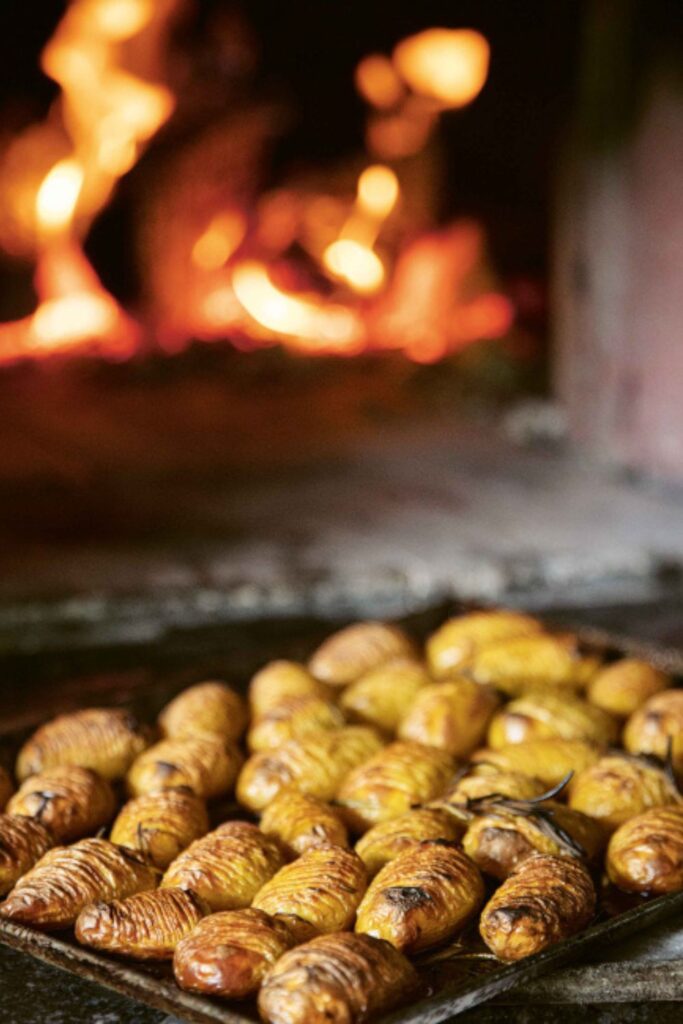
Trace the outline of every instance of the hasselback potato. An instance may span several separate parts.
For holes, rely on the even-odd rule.
[[[645,758],[616,753],[602,758],[594,765],[586,769],[570,782],[570,807],[583,813],[600,822],[610,833],[630,819],[650,808],[676,803],[679,799],[677,789],[663,766],[652,762]]]
[[[363,935],[341,933],[319,937],[285,954],[267,975],[260,992],[258,1006],[262,1019],[270,1024],[360,1024],[403,1004],[418,993],[419,983],[414,968],[404,956],[385,942]]]
[[[127,787],[131,796],[173,788],[187,787],[198,797],[209,800],[229,793],[233,787],[242,763],[242,756],[237,746],[221,739],[206,736],[177,740],[164,740],[149,748],[136,759],[127,775]]]
[[[154,891],[138,893],[123,900],[94,903],[83,909],[76,920],[75,935],[79,943],[104,951],[143,960],[162,960],[171,958],[178,942],[192,931],[209,910],[194,893],[180,889],[158,889]]]
[[[205,736],[216,736],[226,741],[238,741],[247,726],[248,710],[246,702],[242,696],[226,684],[218,681],[206,681],[192,686],[179,693],[160,713],[158,723],[162,735],[171,739],[184,739]]]
[[[265,809],[261,818],[260,827],[264,833],[276,839],[288,855],[293,858],[322,843],[343,846],[349,846],[347,830],[337,810],[322,801],[305,795],[294,789],[286,789],[281,791]]]
[[[578,773],[598,761],[601,753],[600,748],[586,741],[578,740],[564,740],[560,738],[548,738],[526,741],[522,743],[508,745],[497,750],[486,749],[478,751],[471,757],[474,763],[485,763],[506,772],[519,772],[538,779],[547,787],[555,786],[565,778],[569,772]]]
[[[242,769],[237,784],[237,797],[242,805],[255,812],[261,812],[285,787],[293,787],[308,795],[327,801],[333,799],[344,777],[353,769],[374,755],[383,746],[375,730],[358,726],[323,733],[304,742],[291,740],[275,750],[252,755]]]
[[[579,739],[606,746],[616,742],[618,730],[617,721],[606,712],[584,700],[569,694],[537,691],[526,694],[512,701],[492,719],[488,732],[488,747],[498,749],[507,745],[540,738],[555,737],[571,740]]]
[[[91,770],[71,765],[64,765],[49,769],[28,778],[10,801],[7,808],[9,813],[35,818],[48,828],[55,840],[60,843],[69,843],[95,833],[110,822],[116,810],[116,797],[109,782]]]
[[[618,717],[626,718],[639,708],[653,695],[671,685],[671,678],[648,663],[636,658],[625,658],[615,662],[599,671],[589,684],[587,691],[587,696],[593,704]]]
[[[54,840],[49,832],[39,821],[9,814],[0,814],[0,897],[9,892],[21,876],[31,869],[34,865],[53,845]]]
[[[201,921],[191,934],[181,940],[176,947],[173,964],[176,981],[183,990],[232,999],[242,999],[257,992],[266,973],[294,943],[294,938],[286,923],[253,908],[216,913]]]
[[[248,906],[264,884],[279,870],[283,863],[283,856],[276,842],[262,833],[257,826],[245,822],[233,821],[225,823],[204,837],[195,841],[171,863],[161,882],[162,887],[178,887],[192,890],[214,911],[238,909]]]
[[[415,741],[443,749],[458,758],[465,758],[482,742],[489,722],[498,705],[498,700],[493,690],[470,680],[463,678],[427,686],[422,689],[400,723],[398,734],[402,739]]]
[[[4,809],[14,789],[11,778],[5,769],[0,765],[0,812]]]
[[[505,771],[485,763],[468,765],[456,775],[454,782],[442,796],[431,802],[429,806],[459,812],[471,801],[494,797],[522,800],[529,800],[542,795],[547,787],[536,778],[514,771]]]
[[[471,613],[449,619],[427,640],[426,651],[429,667],[435,677],[448,676],[456,672],[480,650],[492,644],[519,636],[533,635],[542,632],[541,623],[526,614],[503,610],[491,610]]]
[[[574,689],[582,688],[597,670],[599,663],[597,658],[582,656],[576,638],[571,636],[553,636],[539,633],[534,635],[517,636],[483,648],[475,653],[462,667],[462,671],[478,682],[488,684],[510,696],[518,696],[531,687],[547,686]]]
[[[358,680],[363,674],[392,659],[399,657],[414,657],[416,647],[403,631],[395,626],[379,622],[367,621],[351,625],[333,634],[322,643],[309,659],[308,668],[316,678],[334,687],[345,686]]]
[[[247,741],[250,751],[256,752],[274,749],[291,739],[304,740],[322,731],[340,729],[345,723],[344,716],[337,706],[330,701],[319,697],[308,696],[286,698],[275,708],[253,722],[248,734]]]
[[[664,760],[669,756],[669,746],[676,770],[683,770],[683,689],[673,689],[657,693],[629,717],[624,730],[623,742],[626,749],[632,754],[649,754]]]
[[[381,821],[389,820],[403,814],[413,806],[434,799],[446,789],[454,771],[454,762],[447,752],[417,743],[396,741],[350,773],[343,781],[338,791],[336,801],[352,829],[361,832]]]
[[[514,961],[539,952],[549,946],[580,931],[590,922],[595,910],[595,892],[590,876],[582,863],[574,858],[538,855],[523,861],[494,894],[483,910],[480,923],[480,932],[488,948],[502,960]]]
[[[165,870],[174,859],[192,842],[207,833],[209,829],[209,820],[204,802],[191,791],[182,789],[170,789],[142,795],[126,803],[115,820],[111,832],[111,840],[119,845],[136,850],[145,856],[160,870]]]
[[[367,672],[343,691],[340,698],[340,706],[350,720],[375,727],[385,733],[393,734],[421,688],[430,682],[430,678],[424,666],[416,660],[406,657],[393,659]]]
[[[656,895],[683,890],[683,806],[669,806],[651,809],[624,823],[612,836],[607,850],[607,870],[610,880],[619,888],[627,892]]]
[[[89,838],[67,847],[58,847],[49,851],[19,880],[10,894],[0,906],[0,915],[21,923],[48,930],[66,928],[73,924],[83,908],[99,900],[125,899],[129,895],[155,888],[159,874],[134,853],[103,839]]]
[[[267,714],[284,701],[294,697],[314,696],[327,699],[333,691],[323,683],[313,677],[306,667],[296,662],[284,660],[277,660],[269,663],[253,676],[249,685],[248,698],[253,718],[257,719]]]
[[[16,773],[20,781],[51,768],[63,765],[74,765],[93,770],[106,779],[113,780],[124,776],[133,761],[148,745],[150,733],[130,712],[120,709],[94,708],[61,715],[39,728],[22,747],[17,758]]]
[[[441,839],[452,841],[460,839],[464,833],[466,826],[464,819],[460,821],[454,816],[442,810],[426,808],[416,808],[396,818],[375,825],[357,842],[355,849],[365,864],[371,878],[386,864],[410,847],[426,840]]]

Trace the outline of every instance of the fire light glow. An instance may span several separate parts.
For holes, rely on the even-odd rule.
[[[413,91],[450,108],[462,107],[473,101],[482,89],[487,77],[490,52],[488,42],[479,32],[464,29],[460,30],[434,28],[423,31],[400,42],[394,51],[393,62],[399,74]]]

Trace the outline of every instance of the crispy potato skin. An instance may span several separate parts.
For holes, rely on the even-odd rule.
[[[286,698],[275,708],[254,722],[249,731],[247,740],[250,751],[256,752],[274,749],[291,739],[301,740],[305,741],[309,736],[314,736],[321,731],[338,729],[344,726],[345,720],[341,711],[332,702],[319,697],[305,696]]]
[[[354,682],[367,672],[390,660],[400,657],[415,657],[415,646],[403,631],[395,626],[379,622],[367,621],[353,624],[333,634],[325,640],[309,659],[308,667],[313,676],[331,686],[342,687]]]
[[[400,724],[398,734],[400,738],[430,745],[444,750],[457,758],[465,758],[480,744],[486,733],[487,726],[499,703],[494,690],[464,678],[423,687]]]
[[[320,844],[330,844],[345,847],[349,846],[347,830],[338,812],[328,804],[303,794],[294,789],[284,789],[265,809],[261,818],[260,827],[263,832],[277,840],[288,855],[293,858]]]
[[[651,809],[621,825],[611,838],[607,853],[607,870],[610,880],[621,890],[634,893],[658,895],[683,890],[683,806],[669,806]]]
[[[521,636],[534,635],[543,631],[541,623],[531,617],[514,611],[494,610],[467,614],[449,619],[428,639],[426,647],[427,660],[431,673],[436,677],[446,677],[455,673],[479,651],[495,643]]]
[[[91,835],[110,822],[116,810],[116,797],[109,782],[91,770],[69,765],[55,767],[27,779],[10,801],[7,808],[9,813],[34,818],[47,827],[57,842],[68,843]]]
[[[340,706],[350,721],[373,726],[387,734],[395,733],[404,715],[421,689],[431,681],[425,668],[416,660],[404,657],[393,659],[367,672],[343,691],[340,698]]]
[[[120,901],[95,903],[83,909],[76,920],[75,933],[78,942],[96,949],[141,960],[160,960],[171,959],[177,943],[192,931],[207,912],[207,908],[193,892],[178,889],[158,889],[154,891],[139,893]]]
[[[285,954],[265,978],[258,1000],[259,1013],[268,1024],[359,1024],[386,1012],[414,997],[419,989],[418,977],[409,961],[387,943],[364,935],[341,933],[317,938]]]
[[[602,758],[593,766],[584,771],[571,781],[569,806],[589,816],[600,823],[608,832],[612,832],[625,822],[650,808],[677,803],[679,799],[676,789],[664,770],[641,759],[614,754]]]
[[[45,854],[26,875],[20,878],[12,892],[0,906],[0,915],[20,923],[48,930],[66,928],[73,924],[84,907],[98,900],[124,899],[134,893],[152,889],[157,885],[158,873],[132,852],[119,847],[106,840],[89,838],[68,847],[58,847]]]
[[[501,805],[492,805],[490,809],[476,817],[468,829],[463,840],[463,849],[483,872],[501,880],[507,878],[521,862],[536,853],[559,856],[567,852],[565,845],[543,828],[543,819],[537,816],[518,813]],[[587,861],[593,861],[604,847],[604,835],[600,826],[585,815],[553,801],[545,801],[537,807],[545,813],[550,812],[554,822],[584,849]]]
[[[353,769],[374,755],[383,745],[376,731],[365,727],[355,726],[333,731],[328,731],[304,741],[291,740],[275,750],[252,755],[244,766],[237,782],[237,798],[244,807],[259,813],[286,787],[293,787],[307,795],[326,801],[332,800],[345,776]]]
[[[310,849],[294,862],[282,868],[257,894],[251,905],[273,916],[292,916],[306,922],[320,934],[344,930],[352,925],[356,909],[366,889],[367,873],[364,864],[355,852],[336,846],[328,845]]]
[[[206,681],[187,688],[175,697],[160,713],[158,723],[162,736],[172,739],[184,739],[206,736],[215,736],[229,742],[239,740],[247,725],[248,719],[248,707],[243,697],[226,684],[218,681]]]
[[[438,796],[446,789],[454,771],[455,763],[445,751],[411,742],[396,741],[350,773],[340,786],[336,800],[347,822],[354,831],[362,832],[380,822],[390,820],[408,811],[413,805],[424,803]]]
[[[454,843],[437,840],[424,842],[410,848],[384,866],[372,882],[357,911],[356,931],[385,939],[398,949],[407,953],[415,953],[436,945],[453,935],[468,922],[478,910],[484,900],[484,884],[478,868]]]
[[[519,800],[528,800],[542,795],[547,788],[539,780],[520,772],[506,771],[483,763],[474,765],[463,775],[440,797],[430,803],[431,807],[458,812],[467,806],[469,802],[495,796]]]
[[[193,890],[213,911],[240,909],[248,906],[264,884],[279,870],[283,863],[283,856],[276,842],[262,833],[257,826],[244,822],[234,821],[225,823],[209,834],[194,842],[171,863],[161,882],[162,887],[176,887]]]
[[[577,774],[598,761],[601,753],[600,748],[584,740],[564,740],[560,738],[545,738],[508,745],[497,750],[486,749],[478,751],[471,757],[474,763],[484,762],[505,772],[514,771],[539,779],[547,788],[556,785],[571,771]]]
[[[199,797],[208,800],[230,793],[242,764],[242,755],[235,745],[214,737],[205,736],[182,740],[163,740],[148,749],[135,760],[127,776],[127,787],[131,796],[135,797],[146,793],[186,786]]]
[[[515,961],[539,952],[551,945],[580,931],[590,922],[595,910],[595,892],[589,873],[580,861],[569,857],[535,856],[524,861],[494,894],[482,912],[480,923],[480,933],[489,949],[502,960]]]
[[[209,820],[204,802],[190,791],[169,789],[143,795],[124,804],[112,827],[111,842],[137,851],[149,859],[159,870],[165,870],[184,849],[209,831]]]
[[[248,699],[253,719],[258,719],[266,715],[285,701],[294,697],[318,697],[322,699],[328,699],[334,691],[323,683],[313,677],[305,666],[296,662],[284,660],[277,660],[269,663],[253,676],[249,684]]]
[[[608,713],[593,705],[572,695],[546,691],[529,693],[512,701],[494,717],[488,731],[488,746],[494,749],[534,739],[557,737],[570,740],[579,739],[605,746],[615,743],[618,735],[618,722]]]
[[[6,895],[12,888],[22,875],[29,871],[34,865],[52,846],[54,841],[50,833],[40,822],[33,819],[6,814],[0,814],[0,896]]]
[[[459,840],[464,833],[466,826],[464,821],[459,822],[455,817],[442,810],[426,808],[417,808],[392,820],[380,823],[371,828],[356,844],[355,849],[365,864],[371,878],[387,864],[407,849],[427,840],[441,839],[452,841]]]
[[[10,798],[14,790],[11,778],[4,768],[0,767],[0,812],[4,809]]]
[[[134,759],[149,745],[150,732],[129,712],[121,709],[93,708],[59,716],[38,729],[23,746],[17,758],[16,775],[21,782],[30,776],[61,765],[73,765],[91,769],[108,780],[118,779],[124,776]]]
[[[632,754],[651,754],[663,760],[667,757],[669,741],[672,737],[672,756],[677,771],[683,770],[683,689],[673,689],[657,693],[631,715],[626,724],[623,736],[624,747]]]
[[[191,934],[181,940],[176,947],[173,962],[174,975],[178,984],[183,990],[232,999],[242,999],[256,993],[267,972],[294,943],[294,939],[286,924],[253,907],[238,911],[228,911],[214,914],[200,922]]]
[[[475,653],[462,667],[462,672],[478,682],[488,684],[511,697],[518,696],[533,686],[561,687],[580,690],[597,669],[599,662],[594,658],[581,656],[576,638],[569,636],[553,636],[539,633],[514,637],[483,648]]]
[[[635,658],[624,658],[600,670],[589,684],[587,690],[587,696],[592,703],[617,717],[626,718],[634,712],[656,693],[668,688],[671,684],[671,678],[646,662]]]

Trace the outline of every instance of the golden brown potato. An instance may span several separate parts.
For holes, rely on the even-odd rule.
[[[604,837],[601,827],[590,818],[559,803],[550,800],[531,806],[516,805],[511,802],[483,803],[463,838],[463,849],[484,873],[499,879],[506,879],[519,863],[535,853],[557,856],[568,854],[593,862],[604,847]]]
[[[638,709],[653,695],[671,685],[671,678],[648,663],[636,658],[624,658],[600,670],[588,685],[587,696],[593,704],[618,717],[626,718]]]
[[[367,672],[390,660],[400,657],[414,658],[415,646],[402,630],[395,626],[380,622],[366,621],[353,624],[333,634],[325,640],[309,659],[308,668],[315,677],[329,685],[337,687],[345,686],[356,681]]]
[[[524,861],[493,895],[482,912],[480,924],[480,933],[489,949],[502,960],[515,961],[539,952],[547,947],[580,931],[588,925],[595,912],[595,891],[589,874],[581,862],[569,857],[535,856]]]
[[[430,682],[430,677],[422,664],[413,659],[403,657],[393,659],[367,672],[343,691],[340,700],[340,706],[350,720],[375,727],[386,733],[395,733],[401,720],[411,705],[421,688]]]
[[[7,808],[9,813],[35,818],[48,828],[55,840],[60,843],[69,843],[95,833],[110,822],[116,810],[116,797],[109,782],[91,770],[64,764],[28,778],[10,801]]]
[[[517,637],[537,634],[543,632],[543,626],[538,620],[518,612],[503,610],[490,610],[470,613],[449,619],[427,639],[426,651],[429,668],[435,677],[446,677],[456,672],[478,652],[488,646]]]
[[[214,681],[206,681],[189,687],[176,696],[160,713],[158,723],[162,736],[172,739],[185,739],[206,736],[215,736],[227,741],[238,741],[247,726],[248,718],[248,707],[243,697],[225,683]]]
[[[278,660],[269,663],[254,675],[249,685],[248,697],[253,718],[258,719],[266,715],[283,702],[293,697],[317,697],[328,700],[333,691],[323,683],[313,677],[306,667],[293,661]]]
[[[206,834],[209,829],[209,820],[204,802],[191,791],[182,789],[170,789],[142,795],[126,803],[117,817],[111,831],[111,841],[119,845],[136,850],[161,870],[165,870],[176,857],[192,842]]]
[[[19,753],[16,766],[17,777],[21,782],[30,776],[61,765],[73,765],[91,769],[110,781],[123,777],[135,758],[149,745],[150,733],[130,712],[121,709],[95,708],[61,715],[39,728],[24,745]]]
[[[496,750],[509,744],[556,736],[568,740],[581,739],[605,746],[617,741],[618,727],[615,719],[599,708],[573,695],[546,691],[529,693],[512,701],[492,719],[488,732],[488,746]]]
[[[0,812],[4,809],[14,790],[11,778],[4,768],[0,767]]]
[[[599,663],[598,658],[582,656],[576,638],[572,636],[552,636],[540,633],[536,635],[517,636],[483,648],[475,653],[462,668],[462,672],[478,682],[488,684],[510,696],[518,696],[530,688],[542,686],[581,689],[597,670]]]
[[[225,823],[209,834],[194,842],[172,862],[162,879],[162,887],[178,887],[192,890],[214,911],[240,909],[248,906],[264,884],[279,870],[283,863],[283,856],[276,842],[265,835],[253,824],[237,821]]]
[[[127,786],[130,796],[187,786],[198,797],[209,800],[227,794],[232,790],[243,760],[241,753],[235,745],[213,737],[196,737],[183,740],[164,740],[149,748],[135,760],[127,776]]]
[[[461,813],[470,801],[493,797],[521,800],[529,800],[542,795],[547,787],[537,779],[519,772],[505,771],[485,763],[468,766],[456,775],[454,783],[442,796],[431,802],[428,806]]]
[[[664,769],[642,758],[616,753],[601,758],[596,764],[582,772],[571,781],[569,806],[600,822],[608,832],[612,832],[626,821],[650,808],[677,803],[679,798],[676,788]]]
[[[303,794],[294,789],[286,789],[281,791],[265,809],[261,818],[260,827],[263,832],[277,840],[288,855],[293,858],[318,845],[329,844],[348,847],[349,843],[346,828],[338,812],[328,804]]]
[[[237,783],[237,796],[240,803],[250,810],[260,813],[285,787],[293,787],[307,795],[326,801],[333,799],[341,782],[350,771],[374,755],[383,745],[376,731],[366,727],[354,726],[335,731],[327,731],[304,741],[291,740],[275,750],[254,754],[247,761],[242,770]]]
[[[347,822],[354,831],[361,832],[380,822],[395,818],[409,810],[411,806],[432,800],[446,789],[454,773],[455,765],[449,754],[442,750],[406,741],[395,741],[350,773],[341,784],[336,799]]]
[[[137,892],[153,889],[157,884],[158,872],[132,852],[103,839],[89,838],[67,847],[58,847],[47,852],[28,873],[23,876],[0,907],[0,915],[20,923],[47,930],[67,928],[73,924],[84,907],[99,900],[123,899]]]
[[[419,982],[414,969],[405,957],[387,943],[364,935],[342,933],[318,938],[284,954],[266,977],[259,994],[258,1007],[263,1020],[271,1024],[360,1024],[405,1003],[418,994]]]
[[[170,960],[179,941],[189,935],[209,910],[193,892],[180,889],[158,889],[133,895],[126,899],[91,904],[83,909],[76,920],[75,931],[76,939],[82,944],[101,950],[142,960]]]
[[[564,740],[560,738],[545,738],[506,746],[497,750],[486,749],[476,752],[471,759],[476,763],[484,762],[504,772],[518,772],[538,779],[547,787],[555,786],[571,772],[578,773],[597,762],[601,754],[600,748],[590,743],[580,740]]]
[[[443,811],[427,808],[416,808],[392,820],[379,823],[369,830],[356,844],[355,849],[365,864],[370,877],[374,876],[381,868],[407,849],[427,840],[441,839],[451,841],[461,839],[467,826],[464,819],[460,822],[453,816]]]
[[[385,939],[402,952],[415,953],[441,943],[461,929],[479,909],[484,899],[484,884],[478,868],[454,843],[437,840],[424,842],[410,848],[385,865],[372,882],[357,911],[356,931]]]
[[[630,716],[624,729],[623,742],[626,749],[633,754],[644,754],[653,755],[663,760],[667,758],[670,744],[673,763],[677,771],[683,770],[683,689],[673,689],[657,693]]]
[[[356,909],[366,889],[367,875],[364,864],[355,852],[336,846],[329,845],[312,848],[292,863],[284,867],[266,883],[253,900],[252,906],[274,916],[299,919],[307,923],[319,934],[335,932],[349,928],[353,922]]]
[[[228,911],[214,914],[200,922],[192,933],[178,942],[173,959],[173,967],[177,983],[183,990],[232,999],[241,999],[256,994],[267,972],[294,943],[294,939],[287,925],[257,909],[250,908],[238,911]]]
[[[607,850],[607,870],[609,878],[618,888],[626,892],[655,895],[683,890],[683,806],[669,806],[651,809],[624,823],[612,836]]]
[[[309,736],[315,736],[321,731],[338,729],[344,726],[345,720],[341,711],[332,702],[318,697],[305,696],[288,698],[261,718],[255,720],[249,731],[247,739],[249,749],[253,752],[272,750],[292,739],[305,741]]]
[[[486,733],[487,726],[499,703],[494,690],[467,679],[463,678],[427,686],[422,689],[400,724],[398,734],[401,739],[414,741],[440,748],[459,758],[465,758],[480,744]]]
[[[48,830],[39,822],[31,818],[21,817],[8,814],[0,814],[0,896],[6,895],[12,888],[21,876],[31,869],[34,865],[52,846],[54,841]]]

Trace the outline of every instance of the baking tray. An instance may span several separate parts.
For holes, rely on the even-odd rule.
[[[437,1024],[567,964],[579,962],[656,923],[683,912],[683,892],[644,901],[539,954],[510,965],[500,965],[488,958],[464,957],[456,949],[423,968],[426,996],[381,1018],[381,1024]],[[80,947],[71,933],[47,934],[0,919],[0,943],[182,1019],[195,1024],[251,1024],[259,1018],[254,1003],[228,1003],[183,992],[175,985],[169,964],[147,964],[121,960]],[[679,677],[683,676],[683,656],[677,651],[644,644],[596,630],[576,629],[582,643],[611,657],[639,655]],[[174,680],[152,683],[146,691],[138,692],[131,703],[135,711],[151,718],[170,696],[188,682],[181,674]],[[30,729],[0,732],[0,760],[9,762]]]

